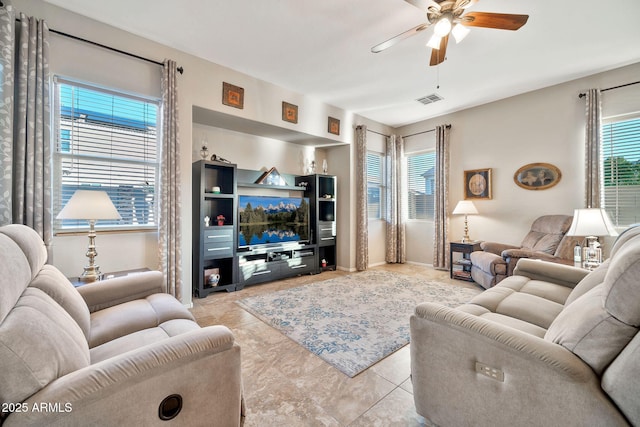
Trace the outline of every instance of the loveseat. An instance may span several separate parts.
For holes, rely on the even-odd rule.
[[[47,250],[35,231],[23,225],[0,226],[0,423],[4,426],[112,426],[137,425],[239,426],[240,422],[241,392],[240,349],[229,329],[223,326],[199,327],[190,313],[178,300],[166,293],[160,272],[149,272],[97,282],[75,288],[57,268],[46,264]]]
[[[453,309],[432,302],[418,305],[410,320],[411,346],[411,367],[415,405],[418,413],[440,426],[605,426],[640,425],[640,325],[640,226],[633,226],[622,232],[612,247],[610,258],[592,272],[569,266],[537,260],[523,259],[519,261],[513,275],[475,297],[467,304]]]
[[[567,232],[571,226],[573,217],[566,215],[544,215],[534,220],[530,230],[519,245],[512,245],[503,243],[486,241],[481,243],[482,251],[472,252],[470,256],[471,264],[471,275],[474,281],[486,289],[495,285],[505,278],[512,275],[518,261],[523,258],[537,259],[569,265],[573,265],[573,251],[576,244],[582,242],[585,237],[566,236]]]

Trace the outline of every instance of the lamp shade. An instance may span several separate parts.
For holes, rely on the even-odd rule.
[[[121,219],[121,217],[116,209],[109,196],[105,191],[91,190],[77,190],[57,216],[57,219],[99,220],[113,219],[114,220]]]
[[[478,212],[475,206],[472,201],[467,200],[463,200],[458,202],[452,213],[453,214],[457,215],[458,214],[478,214]]]
[[[617,236],[618,234],[615,229],[614,226],[605,210],[597,208],[589,208],[585,209],[575,209],[572,224],[570,228],[566,234],[570,236]]]

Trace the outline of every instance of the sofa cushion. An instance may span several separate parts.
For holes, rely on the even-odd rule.
[[[546,330],[555,318],[562,310],[564,301],[570,290],[564,287],[549,283],[530,279],[523,276],[512,276],[506,278],[494,287],[489,289],[474,297],[469,303],[484,307],[490,312],[520,320]]]
[[[601,265],[594,270],[588,274],[576,285],[571,293],[567,299],[564,305],[568,305],[587,292],[603,282],[611,259],[607,259],[609,260],[604,261]]]
[[[626,241],[618,250],[615,258],[612,258],[604,280],[604,286],[607,292],[604,304],[605,308],[612,316],[625,323],[636,327],[640,326],[640,285],[640,234]]]
[[[30,268],[31,279],[35,277],[47,260],[48,253],[43,241],[36,231],[28,227],[18,224],[11,224],[2,227],[1,233],[6,235],[17,244],[27,260]]]
[[[9,237],[0,233],[0,264],[0,324],[13,308],[31,280],[31,271],[27,260],[17,244]]]
[[[156,327],[146,329],[129,334],[98,346],[90,350],[91,362],[93,364],[135,349],[175,336],[194,330],[200,329],[200,326],[194,321],[184,319],[168,320],[160,324]]]
[[[636,328],[626,324],[615,318],[604,309],[603,302],[608,293],[604,283],[595,287],[565,307],[550,326],[544,338],[561,345],[575,354],[588,364],[599,376],[637,332]]]
[[[62,307],[67,311],[80,327],[88,340],[89,336],[90,320],[89,311],[87,306],[83,299],[66,277],[56,268],[50,265],[44,265],[37,276],[33,279],[29,285],[31,287],[41,289]]]
[[[535,244],[532,248],[534,251],[538,251],[554,255],[558,246],[563,237],[563,234],[547,234],[540,238]]]
[[[156,327],[162,323],[172,319],[183,319],[195,321],[192,315],[180,302],[170,295],[166,294],[153,294],[144,299],[140,299],[124,303],[91,313],[91,330],[89,342],[89,347],[93,348],[112,340],[144,329]]]
[[[66,311],[41,290],[33,288],[27,288],[0,326],[0,358],[2,365],[0,372],[0,402],[20,402],[56,379],[60,377],[89,365],[89,351],[84,333]]]

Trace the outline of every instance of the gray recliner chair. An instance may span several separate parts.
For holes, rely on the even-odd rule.
[[[573,250],[576,244],[582,242],[584,237],[566,236],[574,217],[566,215],[546,215],[538,218],[534,221],[529,232],[524,238],[519,246],[493,242],[481,242],[482,251],[476,251],[470,254],[472,266],[471,273],[472,279],[486,289],[496,285],[505,278],[512,275],[518,260],[523,258],[538,259],[562,264],[573,265]]]
[[[58,269],[46,263],[47,251],[42,240],[34,230],[22,225],[0,226],[0,406],[0,422],[1,426],[54,426],[195,425],[239,426],[241,418],[241,375],[240,348],[229,329],[220,325],[201,328],[181,302],[167,293],[160,272],[149,272],[94,283],[75,288]]]

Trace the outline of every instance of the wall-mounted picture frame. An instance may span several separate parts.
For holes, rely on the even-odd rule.
[[[244,89],[226,82],[223,82],[223,90],[222,103],[225,105],[240,109],[243,109],[244,103]]]
[[[282,120],[288,122],[298,124],[298,106],[293,104],[288,103],[283,101],[282,104]]]
[[[529,190],[542,190],[550,188],[558,184],[562,176],[560,169],[553,165],[548,163],[532,163],[523,166],[516,171],[514,175],[514,182],[520,187]]]
[[[340,120],[336,118],[330,117],[328,117],[328,132],[332,134],[339,135],[340,135]]]
[[[492,169],[487,167],[486,169],[464,170],[464,199],[492,199],[491,173]]]

